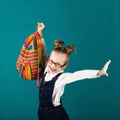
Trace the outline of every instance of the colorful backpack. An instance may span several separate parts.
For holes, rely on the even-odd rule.
[[[39,81],[43,74],[45,68],[46,56],[45,44],[44,41],[37,31],[36,32],[30,35],[25,41],[20,52],[20,56],[19,54],[16,64],[16,68],[18,72],[19,72],[21,77],[27,80],[37,80]]]

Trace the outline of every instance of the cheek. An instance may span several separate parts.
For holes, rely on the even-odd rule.
[[[53,69],[56,70],[55,67],[54,68],[51,64],[47,63],[49,64],[47,66],[49,70]]]
[[[47,65],[48,69],[50,66],[49,62]]]

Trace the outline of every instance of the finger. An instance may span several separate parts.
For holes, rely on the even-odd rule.
[[[111,60],[110,60],[106,62],[105,65],[106,66],[108,66],[110,64]]]
[[[41,23],[43,28],[45,28],[45,27],[44,23]]]
[[[109,65],[111,62],[111,60],[110,60],[105,64]]]
[[[108,73],[106,73],[103,75],[108,76]]]
[[[110,60],[107,62],[106,63],[103,68],[106,72],[108,68],[108,67],[111,62],[111,60]]]
[[[44,24],[42,23],[41,22],[41,27],[44,28]]]

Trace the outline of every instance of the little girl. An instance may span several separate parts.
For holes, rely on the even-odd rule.
[[[106,72],[111,61],[109,60],[104,66],[101,70],[85,70],[77,71],[73,73],[65,73],[64,70],[67,67],[70,56],[70,55],[74,50],[74,46],[72,45],[68,45],[67,47],[63,47],[64,42],[56,40],[54,46],[53,50],[51,52],[50,56],[48,60],[44,74],[42,78],[40,87],[39,92],[39,100],[40,102],[38,112],[38,116],[39,120],[69,120],[69,117],[66,112],[62,104],[61,96],[63,95],[65,86],[66,85],[69,83],[71,83],[79,80],[91,78],[96,78],[100,76],[104,75],[108,76],[107,72]]]

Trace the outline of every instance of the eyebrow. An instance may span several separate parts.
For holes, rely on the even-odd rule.
[[[58,64],[62,65],[60,63],[56,62],[55,62],[51,59],[50,59],[53,63]]]

